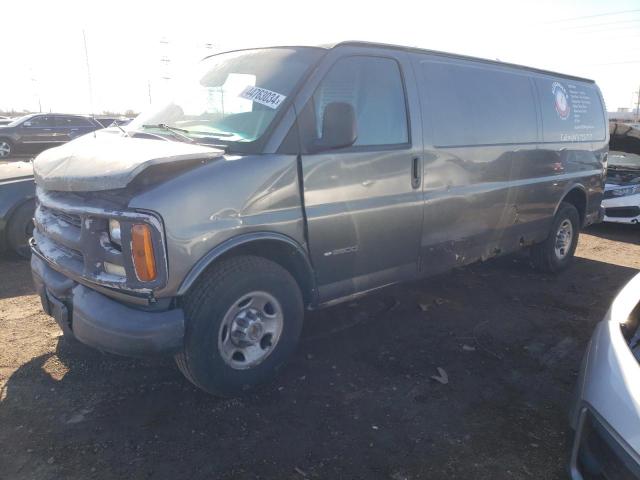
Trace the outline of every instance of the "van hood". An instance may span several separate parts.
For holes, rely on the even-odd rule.
[[[94,191],[124,188],[141,172],[152,165],[197,160],[208,160],[222,156],[224,151],[214,148],[182,142],[156,139],[127,137],[104,130],[85,135],[61,146],[44,151],[35,158],[34,163],[35,180],[38,186],[47,190],[66,191]]]

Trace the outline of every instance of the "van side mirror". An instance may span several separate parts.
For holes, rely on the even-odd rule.
[[[347,147],[353,145],[357,138],[357,129],[355,111],[351,104],[343,102],[331,102],[325,106],[323,115],[322,132],[322,137],[315,142],[313,150],[318,151],[328,150]]]

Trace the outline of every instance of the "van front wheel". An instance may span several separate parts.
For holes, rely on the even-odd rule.
[[[239,256],[224,260],[206,273],[184,298],[184,307],[187,325],[183,351],[176,356],[176,363],[184,375],[194,384],[207,392],[220,396],[235,396],[272,379],[295,349],[302,329],[303,311],[302,295],[295,279],[281,266],[264,258],[252,256]]]
[[[577,245],[579,236],[580,218],[577,209],[570,203],[562,202],[554,219],[552,227],[548,237],[544,242],[534,245],[531,249],[531,260],[535,268],[541,271],[553,273],[558,272],[568,267],[572,261]]]

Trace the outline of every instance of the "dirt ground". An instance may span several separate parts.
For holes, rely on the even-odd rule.
[[[601,319],[617,290],[640,269],[640,228],[601,224],[582,233],[574,267],[556,277],[532,272],[525,256],[506,257],[419,282],[394,287],[362,300],[308,315],[301,345],[291,363],[276,382],[249,396],[228,400],[207,397],[184,380],[170,358],[143,362],[100,353],[62,338],[53,320],[41,313],[39,301],[34,295],[27,261],[0,259],[0,479],[181,478],[200,479],[427,479],[565,478],[567,411],[582,351],[595,325]],[[433,379],[441,367],[449,380],[445,385]]]

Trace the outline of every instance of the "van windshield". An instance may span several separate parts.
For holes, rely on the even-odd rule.
[[[322,55],[323,49],[304,47],[283,47],[232,52],[215,55],[204,60],[199,65],[196,74],[179,83],[171,100],[150,108],[149,112],[143,112],[126,127],[127,131],[146,131],[153,134],[166,135],[185,140],[184,136],[198,143],[232,144],[253,142],[261,137],[292,94],[305,73]]]

